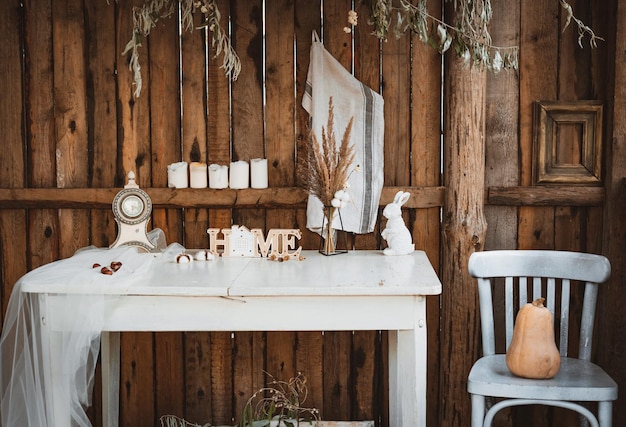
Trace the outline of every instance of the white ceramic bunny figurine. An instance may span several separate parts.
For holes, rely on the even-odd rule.
[[[388,204],[383,211],[383,215],[387,220],[386,226],[381,235],[387,242],[388,247],[383,251],[385,255],[403,255],[412,253],[414,250],[414,245],[412,242],[412,237],[402,218],[401,206],[406,203],[410,196],[408,192],[399,191],[395,196],[393,202]]]

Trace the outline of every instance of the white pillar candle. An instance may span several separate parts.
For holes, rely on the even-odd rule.
[[[168,165],[167,169],[168,173],[168,188],[188,188],[188,166],[187,162],[181,162],[175,163]]]
[[[267,159],[262,159],[258,158],[256,159],[251,159],[250,163],[251,177],[251,187],[257,189],[263,189],[268,187],[268,172]]]
[[[223,189],[228,188],[228,166],[224,165],[212,164],[209,167],[209,187],[216,189]]]
[[[206,163],[197,162],[193,162],[189,164],[190,188],[206,188],[208,184],[207,175],[207,167]]]
[[[241,161],[231,162],[230,165],[230,179],[229,184],[231,189],[244,189],[249,187],[249,166],[248,162],[239,160]]]

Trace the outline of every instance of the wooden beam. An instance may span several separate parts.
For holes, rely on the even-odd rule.
[[[603,206],[605,199],[605,189],[602,187],[589,187],[591,186],[579,187],[574,186],[568,187],[550,187],[546,186],[528,187],[521,186],[517,187],[489,187],[487,190],[486,203],[490,205],[517,206]]]
[[[246,189],[242,190],[222,189],[197,189],[143,188],[149,195],[155,207],[174,208],[253,208],[303,207],[306,203],[307,193],[305,189],[297,187],[277,187],[266,189]],[[2,188],[0,192],[0,209],[22,209],[26,208],[41,209],[83,208],[88,209],[110,209],[113,200],[120,188]],[[380,203],[381,207],[391,202],[397,191],[406,191],[412,194],[404,208],[429,208],[443,205],[443,187],[385,187],[382,193]]]

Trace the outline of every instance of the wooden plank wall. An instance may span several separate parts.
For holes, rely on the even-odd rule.
[[[0,300],[4,314],[13,285],[23,273],[89,245],[108,246],[116,237],[110,202],[132,169],[141,187],[148,189],[156,205],[151,225],[164,229],[168,241],[195,247],[207,246],[206,227],[228,227],[233,223],[262,228],[295,227],[305,231],[305,211],[296,170],[306,140],[308,116],[301,106],[312,30],[319,32],[327,49],[352,73],[385,97],[385,202],[398,187],[414,193],[405,215],[417,248],[425,250],[436,269],[447,259],[440,251],[440,220],[442,201],[441,117],[442,57],[411,36],[380,42],[370,35],[365,6],[353,0],[218,0],[224,26],[229,21],[232,40],[242,61],[242,74],[235,83],[226,79],[203,31],[181,34],[174,18],[157,25],[140,50],[144,87],[140,98],[134,98],[132,76],[121,53],[131,35],[132,7],[143,1],[9,0],[0,2],[0,26],[6,39],[0,46],[0,127],[3,137],[0,155]],[[520,45],[520,71],[487,75],[485,209],[488,225],[486,248],[550,248],[602,252],[605,220],[604,187],[532,187],[532,103],[537,100],[601,99],[611,111],[616,1],[570,0],[576,15],[608,39],[595,50],[578,48],[573,26],[562,32],[565,18],[558,2],[493,1],[494,17],[491,29],[495,45]],[[284,380],[300,371],[307,375],[310,394],[307,403],[320,409],[327,420],[375,419],[381,427],[388,425],[386,332],[325,333],[319,332],[291,333],[122,333],[121,425],[154,426],[162,414],[177,414],[194,422],[220,424],[236,421],[248,395],[265,383],[264,371]],[[182,160],[222,164],[257,157],[268,157],[270,189],[258,193],[167,190],[166,165]],[[428,300],[429,370],[428,425],[438,425],[442,398],[452,402],[468,402],[466,393],[439,390],[439,335],[440,304],[437,297]],[[500,425],[550,425],[562,415],[539,409],[528,412],[504,412],[497,420]],[[374,233],[349,237],[354,248],[381,248],[380,223]],[[359,12],[359,25],[351,36],[343,32],[351,7]],[[605,163],[610,155],[611,123],[606,113],[604,125]],[[97,383],[91,418],[99,427],[101,410]],[[317,248],[317,237],[306,231],[301,242],[305,248]],[[431,14],[441,17],[442,0],[429,0]]]
[[[164,229],[168,242],[179,242],[189,247],[207,247],[206,227],[228,227],[233,223],[262,228],[306,228],[302,193],[295,191],[296,207],[277,203],[275,189],[297,187],[296,166],[306,141],[308,117],[300,105],[307,73],[312,30],[321,34],[327,49],[362,81],[384,94],[386,105],[386,139],[396,142],[387,146],[386,185],[391,187],[432,189],[440,200],[440,56],[419,42],[413,46],[409,37],[382,43],[369,34],[365,8],[350,1],[218,1],[225,27],[231,20],[231,38],[242,62],[242,72],[236,83],[226,79],[203,31],[180,32],[174,18],[159,24],[139,50],[144,84],[140,98],[134,99],[132,75],[121,52],[131,35],[132,8],[142,1],[19,0],[2,2],[2,27],[10,37],[0,51],[9,78],[2,78],[3,97],[0,107],[6,142],[1,153],[1,189],[65,189],[54,202],[33,199],[55,194],[10,192],[0,212],[0,236],[3,313],[13,285],[24,272],[53,260],[70,256],[77,249],[88,245],[107,246],[115,239],[115,226],[110,208],[112,196],[125,182],[126,172],[133,170],[141,187],[153,190],[154,209],[151,226]],[[307,403],[320,409],[325,419],[387,419],[386,332],[324,332],[292,333],[122,333],[120,425],[155,426],[161,414],[177,414],[194,422],[224,424],[236,420],[249,395],[266,382],[265,371],[283,380],[303,371],[311,391]],[[182,160],[222,163],[265,156],[270,164],[268,205],[232,205],[204,200],[212,192],[171,192],[167,187],[166,165]],[[426,196],[405,213],[418,247],[425,249],[436,267],[439,262],[439,201]],[[435,297],[429,306],[432,348],[429,382],[436,396],[438,302]],[[372,235],[349,236],[354,248],[380,248],[379,228]],[[353,35],[344,33],[348,10],[356,6],[362,21]],[[98,385],[90,416],[96,425],[101,424]],[[307,231],[300,243],[306,248],[316,248],[319,240]],[[428,414],[435,423],[436,408]],[[172,204],[178,196],[187,201]],[[386,190],[386,202],[394,195]]]
[[[500,45],[520,45],[520,69],[518,74],[504,73],[488,78],[486,168],[488,237],[485,249],[552,249],[602,253],[603,207],[604,191],[602,187],[593,188],[576,185],[536,186],[532,182],[533,158],[533,103],[540,100],[574,101],[579,100],[603,100],[605,113],[611,108],[611,45],[612,24],[609,19],[614,4],[579,0],[570,2],[577,16],[608,40],[593,50],[589,49],[588,40],[583,40],[583,50],[577,45],[577,33],[571,26],[563,31],[566,18],[558,2],[543,2],[541,7],[527,2],[494,2],[494,13],[503,16],[503,20],[491,34]],[[494,425],[575,425],[578,421],[576,416],[566,411],[535,407],[503,411],[497,416]],[[569,151],[562,153],[564,161],[578,162],[580,150],[576,134],[563,139],[570,142]],[[605,114],[603,123],[604,163],[610,152],[607,146],[611,137],[611,126]],[[498,200],[497,192],[503,187],[514,197]],[[603,344],[596,342],[595,350],[601,353]],[[600,195],[600,202],[593,197],[593,193]],[[578,294],[573,297],[580,301],[583,295]]]

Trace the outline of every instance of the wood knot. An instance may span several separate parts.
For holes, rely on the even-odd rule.
[[[76,100],[76,94],[74,90],[67,85],[63,87],[54,87],[54,104],[57,110],[61,112],[61,113],[65,113],[76,108],[77,103]]]

